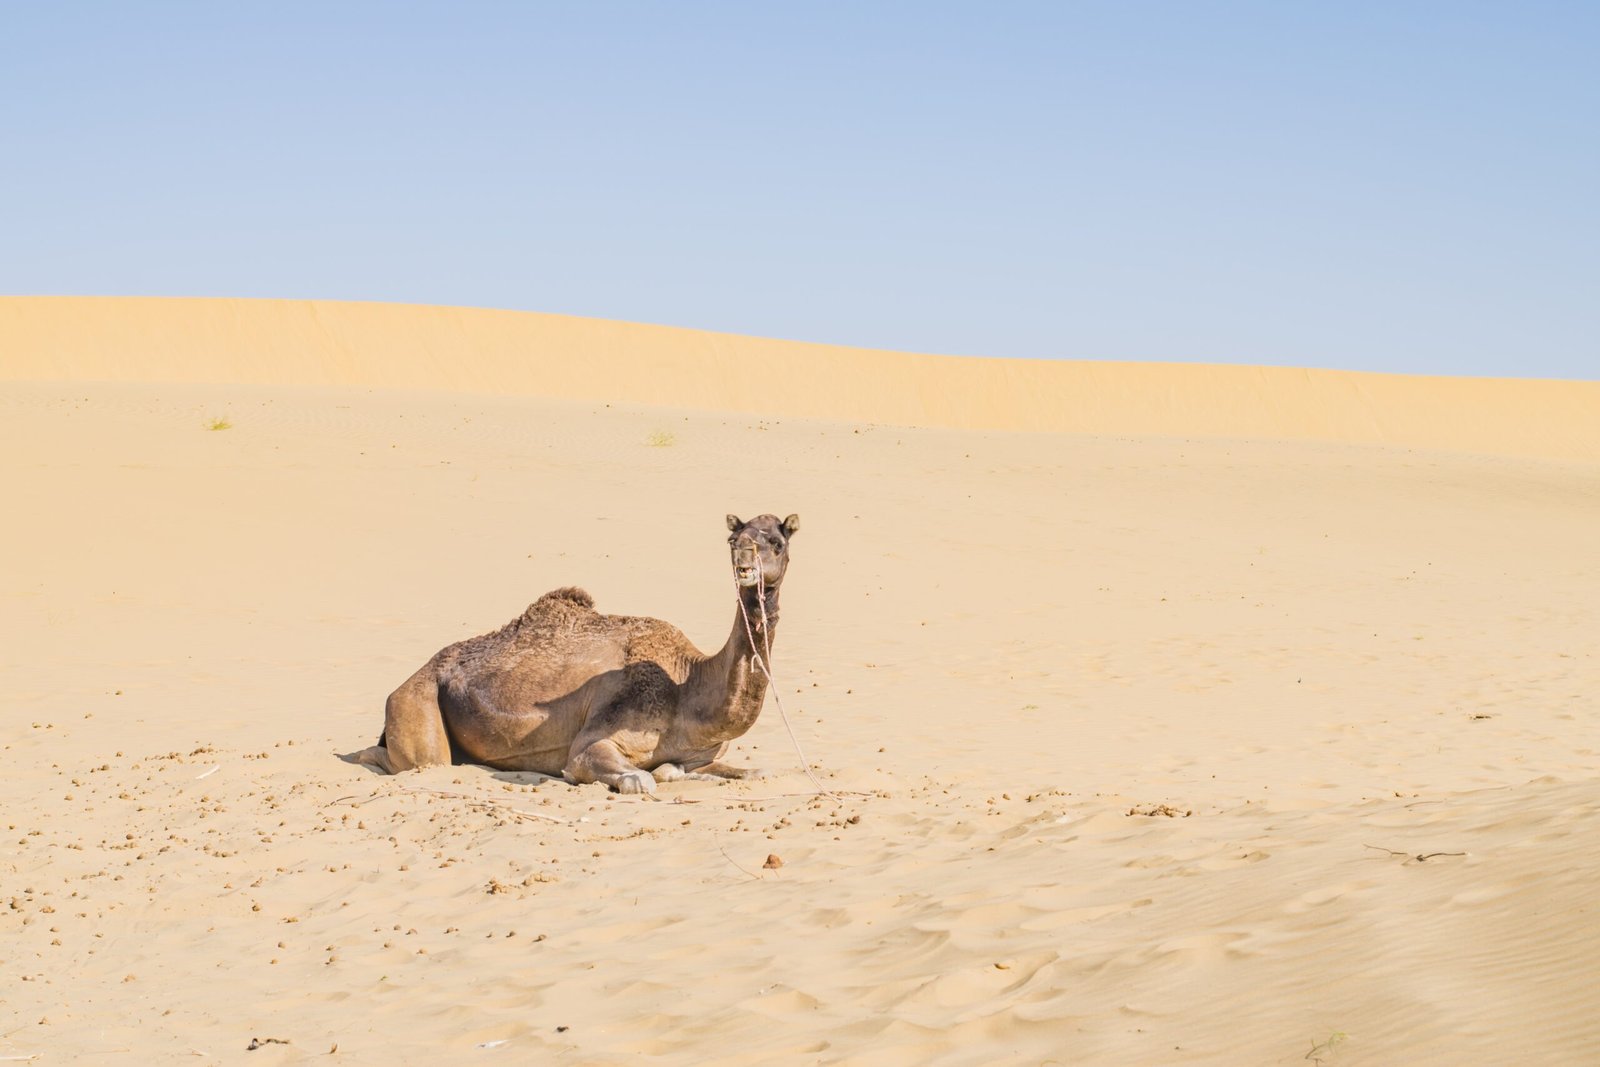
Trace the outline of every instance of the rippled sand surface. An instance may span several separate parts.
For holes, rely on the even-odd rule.
[[[145,348],[188,344],[173,311],[123,321],[132,369],[17,325],[15,301],[0,390],[0,464],[8,494],[0,574],[0,762],[0,1058],[36,1062],[236,1062],[341,1062],[1270,1064],[1584,1063],[1600,1059],[1595,851],[1600,737],[1600,411],[1584,383],[1504,384],[1523,429],[1475,417],[1458,384],[1415,379],[1416,409],[1385,409],[1382,439],[1347,432],[1332,399],[1320,431],[1212,433],[1160,398],[1122,429],[1039,428],[1023,402],[1013,428],[943,416],[867,419],[824,401],[851,381],[814,381],[809,401],[728,393],[706,372],[697,398],[630,393],[676,355],[646,346],[599,356],[572,389],[369,379],[246,380],[224,352],[213,385],[186,363],[159,381]],[[783,708],[828,795],[815,795],[773,702],[732,756],[774,772],[763,782],[666,784],[655,801],[466,765],[382,778],[334,757],[373,742],[385,695],[441,645],[500,625],[549,587],[583,585],[606,611],[665,617],[706,648],[724,638],[733,609],[723,515],[800,512],[775,662]],[[905,395],[939,380],[932,363],[906,359]],[[472,381],[523,373],[482,349]],[[117,320],[82,327],[115,340]]]

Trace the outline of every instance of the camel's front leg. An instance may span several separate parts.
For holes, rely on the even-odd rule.
[[[682,781],[706,781],[725,782],[729,776],[702,772],[703,764],[698,766],[691,763],[678,764],[668,762],[659,765],[652,770],[653,779],[659,783]],[[737,777],[747,773],[734,768]],[[756,772],[750,776],[761,777],[761,772]]]
[[[601,739],[575,749],[563,771],[563,776],[569,783],[580,784],[599,781],[623,794],[634,793],[654,794],[655,781],[651,774],[631,764],[610,739]]]
[[[697,766],[686,765],[685,769],[694,772],[686,776],[691,777],[721,779],[741,779],[748,780],[764,778],[768,776],[764,769],[739,767],[717,760],[712,760]]]
[[[709,777],[688,772],[679,764],[668,762],[656,766],[651,773],[656,782],[663,783],[687,780],[696,780],[705,779]]]

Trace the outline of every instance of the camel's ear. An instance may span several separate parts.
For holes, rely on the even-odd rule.
[[[735,531],[744,525],[743,521],[736,515],[729,513],[726,517],[727,524],[729,531]]]
[[[782,522],[781,529],[786,539],[792,537],[795,532],[799,529],[800,523],[798,514],[791,514]]]

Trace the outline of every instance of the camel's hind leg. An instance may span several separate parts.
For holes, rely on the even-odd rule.
[[[390,775],[414,768],[451,763],[451,751],[438,701],[438,685],[437,676],[431,663],[410,678],[388,697],[382,744],[346,756],[347,761],[376,767]]]

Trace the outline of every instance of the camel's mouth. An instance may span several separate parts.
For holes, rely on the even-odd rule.
[[[731,560],[737,584],[746,588],[757,585],[760,580],[760,557],[752,544],[737,544],[733,551]]]

